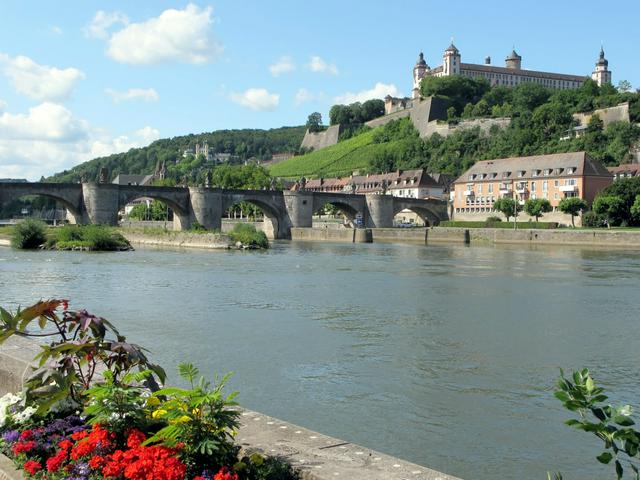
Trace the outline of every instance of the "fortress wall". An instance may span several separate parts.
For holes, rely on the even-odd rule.
[[[511,122],[511,118],[507,117],[502,117],[500,118],[485,118],[461,121],[456,125],[450,125],[447,123],[440,123],[436,120],[431,121],[427,125],[425,137],[429,137],[435,133],[445,137],[453,133],[457,130],[468,129],[479,127],[484,134],[488,134],[493,126],[496,126],[500,128],[507,128]]]
[[[310,132],[307,130],[300,147],[307,148],[312,148],[313,150],[317,150],[337,144],[339,135],[341,128],[339,124],[337,125],[332,125],[322,132]]]
[[[573,118],[578,121],[581,125],[586,126],[593,115],[597,114],[603,122],[604,129],[612,122],[621,121],[628,123],[630,122],[629,109],[629,103],[626,102],[614,107],[610,107],[601,109],[597,109],[592,112],[584,113],[579,113],[573,114]]]
[[[366,126],[373,128],[379,127],[384,125],[392,121],[397,120],[403,118],[409,117],[412,109],[403,109],[405,110],[400,110],[393,113],[376,118],[365,123]]]

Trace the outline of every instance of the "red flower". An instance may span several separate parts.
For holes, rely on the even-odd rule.
[[[73,447],[73,442],[70,441],[66,439],[59,442],[58,446],[62,449],[67,451]]]
[[[140,431],[136,429],[134,429],[128,432],[127,445],[130,448],[136,448],[140,446],[143,441],[147,440],[145,434]]]
[[[93,426],[91,433],[81,432],[87,434],[79,439],[71,451],[71,458],[75,460],[93,454],[98,449],[106,450],[110,448],[114,434],[113,434],[106,430],[101,425],[97,424]]]
[[[32,439],[34,434],[33,430],[27,429],[29,430],[24,430],[20,435],[20,439],[23,440],[30,440]]]
[[[68,310],[68,306],[69,306],[68,300],[62,300],[63,308],[64,311],[67,311]]]
[[[192,479],[194,480],[206,480],[205,477],[199,476],[197,476]]]
[[[71,435],[71,438],[76,441],[78,441],[89,436],[89,432],[85,430],[81,430],[83,431],[76,432]]]
[[[89,461],[89,466],[93,469],[98,469],[102,468],[105,464],[107,460],[103,457],[97,455],[92,457]]]
[[[21,442],[21,441],[15,443],[12,448],[13,453],[17,456],[18,455],[22,453],[26,453],[30,451],[36,447],[36,443],[35,441],[31,441]]]
[[[38,462],[31,460],[29,460],[23,465],[23,469],[27,472],[32,476],[40,470],[42,469],[42,465]]]
[[[222,467],[219,472],[215,475],[213,480],[239,480],[237,473],[232,473],[226,468],[228,467]]]
[[[47,459],[46,463],[47,471],[52,472],[56,472],[61,468],[62,463],[68,459],[68,450],[60,450],[53,456]]]
[[[183,480],[186,471],[186,467],[177,457],[175,449],[171,449],[160,445],[155,445],[148,447],[139,446],[126,451],[118,450],[108,458],[105,466],[102,471],[104,478],[124,476],[127,480]]]

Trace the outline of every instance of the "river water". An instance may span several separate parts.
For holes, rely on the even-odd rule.
[[[553,247],[548,248],[305,243],[281,242],[267,252],[188,251],[143,249],[125,253],[21,252],[0,247],[0,303],[6,307],[30,304],[41,298],[67,297],[75,308],[84,307],[113,321],[131,340],[149,347],[154,358],[172,371],[179,361],[192,361],[208,374],[234,372],[231,387],[240,391],[240,402],[250,408],[466,479],[546,479],[546,471],[562,471],[567,479],[612,478],[610,467],[600,466],[594,458],[601,452],[599,440],[562,424],[570,416],[551,395],[559,370],[589,367],[617,401],[633,404],[640,396],[638,367],[640,252]]]

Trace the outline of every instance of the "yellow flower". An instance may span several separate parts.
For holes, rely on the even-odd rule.
[[[191,421],[192,420],[191,417],[187,416],[188,415],[183,415],[177,419],[177,423],[187,423]]]
[[[157,409],[159,410],[155,410],[152,414],[152,418],[159,418],[167,414],[167,411],[162,409]]]
[[[147,404],[147,406],[156,406],[160,405],[160,400],[156,397],[149,397],[146,402]]]

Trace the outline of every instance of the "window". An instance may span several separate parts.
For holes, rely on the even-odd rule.
[[[522,171],[518,171],[518,177],[523,177],[525,175],[525,171],[520,170]]]
[[[548,190],[548,182],[546,179],[542,184],[542,188],[543,192],[547,192]]]
[[[565,185],[570,186],[575,186],[577,184],[576,179],[566,179],[565,181]]]
[[[531,182],[531,191],[534,192],[536,191],[536,182]]]
[[[493,193],[493,184],[489,184],[488,186],[487,193]]]
[[[558,199],[559,197],[559,196],[558,192],[555,192],[554,195],[554,199]]]
[[[557,187],[559,186],[559,180],[555,180],[554,182],[554,186]]]
[[[476,188],[478,194],[481,194],[482,192],[482,186],[481,184],[477,186],[477,190]]]

